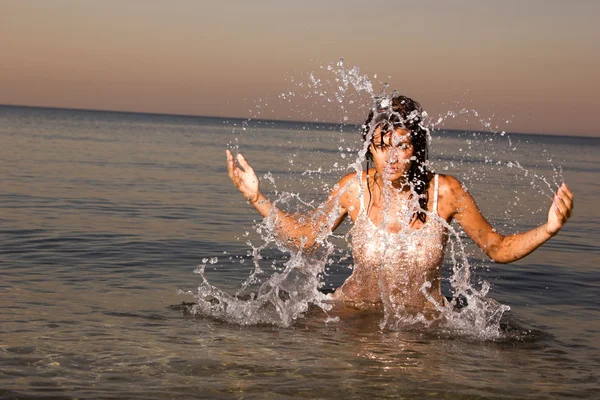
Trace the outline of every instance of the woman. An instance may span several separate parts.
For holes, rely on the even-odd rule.
[[[428,170],[427,138],[428,130],[422,126],[423,112],[419,103],[404,96],[381,99],[363,126],[364,149],[367,160],[367,169],[348,174],[340,180],[326,201],[313,214],[305,216],[290,215],[277,208],[260,192],[258,179],[252,168],[241,154],[236,157],[241,167],[237,166],[230,150],[226,151],[229,175],[234,184],[244,196],[263,216],[275,219],[278,232],[289,242],[302,248],[311,248],[339,226],[348,215],[353,222],[351,246],[355,263],[352,275],[332,294],[333,299],[355,304],[382,304],[386,311],[428,314],[445,305],[445,299],[441,293],[441,269],[450,221],[456,220],[468,236],[496,263],[509,263],[526,256],[557,233],[571,216],[573,208],[573,195],[564,182],[555,194],[546,223],[530,231],[508,236],[504,236],[495,231],[483,216],[472,197],[457,179],[448,175],[435,174]]]

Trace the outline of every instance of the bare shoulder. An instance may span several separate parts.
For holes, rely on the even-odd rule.
[[[450,220],[455,214],[461,201],[469,194],[463,184],[456,178],[450,175],[438,174],[438,196],[439,200],[438,211],[445,219]]]
[[[466,188],[464,186],[459,180],[454,177],[450,175],[438,174],[439,178],[438,179],[439,191],[440,195],[449,195],[458,194],[466,192]]]
[[[330,197],[335,197],[339,196],[342,203],[353,203],[358,197],[359,193],[361,193],[360,189],[361,181],[357,172],[353,172],[345,175],[337,182],[332,191]]]
[[[349,183],[354,183],[358,184],[358,175],[356,171],[354,171],[343,176],[338,182],[338,184],[343,185],[345,185]],[[363,174],[364,176],[364,172],[363,170]]]

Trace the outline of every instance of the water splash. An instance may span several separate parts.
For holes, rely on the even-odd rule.
[[[253,270],[233,296],[210,284],[205,275],[206,260],[196,269],[202,280],[197,292],[180,291],[194,296],[197,300],[192,312],[242,325],[269,324],[287,327],[306,314],[310,307],[317,306],[327,314],[333,307],[329,297],[322,292],[328,266],[335,262],[333,256],[338,250],[332,241],[340,238],[329,231],[336,217],[337,198],[330,199],[320,206],[302,200],[298,194],[278,190],[274,176],[269,172],[263,176],[275,189],[274,204],[283,210],[291,206],[292,200],[300,204],[303,212],[292,217],[308,226],[318,226],[324,222],[325,229],[320,229],[314,242],[307,247],[307,238],[287,238],[281,234],[280,222],[273,216],[256,224],[255,229],[262,239],[262,245],[254,246],[249,241]],[[449,282],[453,299],[447,302],[441,302],[429,293],[433,283],[426,281],[420,290],[438,314],[433,320],[421,313],[407,315],[398,307],[394,308],[388,292],[381,291],[385,312],[380,326],[385,329],[405,329],[412,326],[438,327],[458,334],[487,339],[495,339],[501,336],[500,319],[509,308],[488,297],[490,283],[482,281],[478,290],[471,281],[472,270],[462,238],[463,233],[441,220],[449,236],[447,248],[452,268]],[[387,83],[380,93],[375,93],[370,79],[360,73],[358,67],[346,68],[343,59],[316,72],[310,73],[306,79],[291,80],[298,88],[279,94],[281,100],[291,104],[296,97],[302,97],[301,90],[308,90],[306,97],[322,100],[329,104],[336,104],[341,113],[341,121],[348,122],[349,106],[357,103],[356,94],[365,95],[374,100],[371,106],[374,110],[389,107],[389,103],[396,92],[387,95]],[[478,131],[464,141],[465,148],[459,148],[459,153],[472,155],[478,142],[485,165],[516,169],[531,179],[531,187],[547,195],[562,179],[562,168],[552,165],[553,175],[551,180],[498,153],[497,146],[499,140],[506,142],[509,149],[516,149],[510,136],[504,131],[500,132],[490,119],[482,118],[476,110],[462,108],[457,111],[449,111],[435,120],[423,113],[421,122],[428,133],[428,144],[433,142],[430,132],[435,129],[442,129],[446,120],[473,116],[483,129],[493,135],[490,139]],[[307,177],[320,177],[327,173],[343,171],[361,173],[373,131],[370,126],[366,140],[356,148],[343,145],[345,139],[340,136],[339,155],[343,162],[337,162],[328,168],[324,165],[305,170],[301,175]],[[263,250],[274,246],[289,257],[277,271],[270,273],[261,265]],[[251,114],[255,118],[259,118],[262,107],[259,100]],[[338,322],[337,317],[326,317],[326,323]],[[400,215],[384,215],[385,222]],[[349,258],[349,253],[343,253],[337,261]],[[474,173],[468,179],[478,181]],[[290,157],[290,165],[294,166],[294,157]],[[346,156],[353,153],[357,156],[353,159]],[[449,167],[440,164],[442,172]],[[321,189],[331,189],[326,183]],[[449,161],[449,166],[454,167],[454,161]],[[329,77],[321,76],[325,70]],[[410,220],[404,220],[403,224],[408,225]],[[234,145],[238,147],[237,136]]]

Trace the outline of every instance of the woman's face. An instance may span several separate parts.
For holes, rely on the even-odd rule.
[[[414,149],[409,131],[405,129],[398,127],[383,133],[381,127],[377,127],[374,134],[370,147],[376,171],[382,176],[384,180],[395,181],[399,179],[406,179],[412,162],[411,158],[414,154]]]

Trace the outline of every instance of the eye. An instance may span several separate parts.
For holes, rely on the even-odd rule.
[[[373,143],[376,148],[384,150],[390,147],[391,145],[391,136],[389,133],[385,133],[381,138],[375,138],[374,143]]]

